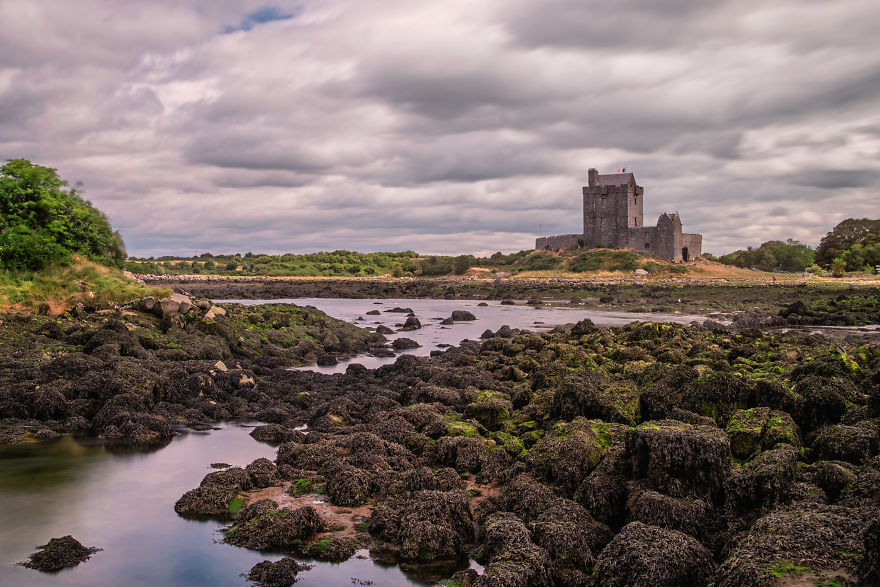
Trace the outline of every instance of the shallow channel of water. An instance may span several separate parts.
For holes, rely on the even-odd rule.
[[[495,331],[506,323],[509,327],[537,331],[547,331],[560,324],[574,323],[587,318],[601,326],[614,326],[636,321],[673,322],[686,324],[694,321],[703,322],[705,316],[676,313],[636,313],[593,310],[564,305],[527,306],[523,305],[503,305],[498,301],[465,300],[403,299],[300,298],[265,300],[217,300],[251,305],[270,303],[292,303],[301,306],[311,305],[333,317],[364,327],[386,326],[396,331],[386,337],[390,340],[403,336],[421,344],[420,348],[403,351],[397,354],[428,355],[431,351],[440,349],[444,345],[457,345],[464,339],[477,340],[486,329]],[[370,369],[394,362],[396,357],[375,357],[368,355],[361,355],[333,366],[321,367],[311,365],[303,368],[327,374],[345,371],[349,363],[359,363]],[[403,313],[387,312],[394,308],[411,308],[423,327],[416,331],[397,332],[407,316]],[[451,316],[453,310],[468,310],[478,320],[457,322],[449,326],[440,325],[440,321]],[[370,310],[378,310],[380,315],[367,315]]]
[[[0,526],[0,586],[161,586],[165,587],[243,585],[248,583],[241,575],[262,559],[278,560],[282,555],[261,553],[219,543],[221,524],[215,521],[186,521],[175,514],[173,504],[186,491],[197,486],[213,461],[243,466],[260,457],[274,458],[277,449],[257,442],[248,435],[251,427],[230,423],[210,432],[184,432],[165,447],[152,452],[113,451],[96,439],[76,440],[68,436],[56,442],[0,446],[0,503],[3,509]],[[300,574],[297,586],[310,587],[343,585],[362,584],[405,586],[434,584],[435,578],[418,568],[407,575],[398,566],[382,566],[366,558],[353,558],[341,564],[307,562],[315,567]],[[104,548],[83,564],[52,575],[15,565],[35,551],[35,546],[66,534],[71,534],[85,545]]]

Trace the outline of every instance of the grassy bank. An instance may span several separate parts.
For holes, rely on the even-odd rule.
[[[81,302],[85,306],[101,309],[149,295],[163,297],[170,293],[169,289],[143,285],[130,279],[120,270],[100,265],[84,259],[76,259],[73,264],[65,266],[53,266],[37,272],[8,273],[0,274],[0,313],[23,311],[58,316]]]

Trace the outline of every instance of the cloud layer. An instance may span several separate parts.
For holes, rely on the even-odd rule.
[[[880,6],[873,0],[804,1],[603,0],[587,3],[576,0],[382,1],[305,0],[297,2],[82,0],[0,0],[0,40],[0,159],[23,157],[57,168],[65,179],[83,182],[85,195],[109,215],[134,255],[216,252],[299,252],[325,249],[398,250],[456,254],[529,249],[536,235],[574,232],[579,228],[580,192],[588,166],[609,172],[627,166],[646,189],[645,219],[678,209],[688,231],[704,233],[704,250],[720,253],[774,239],[797,238],[812,245],[844,217],[877,217],[880,201],[880,44],[873,29],[880,20]]]

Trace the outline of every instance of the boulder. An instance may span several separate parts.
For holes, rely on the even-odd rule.
[[[877,430],[871,422],[863,422],[853,426],[838,424],[824,427],[820,430],[813,443],[813,452],[815,457],[824,460],[836,460],[848,462],[857,465],[862,465],[878,452],[878,445],[880,445]]]
[[[645,479],[651,489],[676,497],[706,497],[717,503],[723,496],[724,483],[730,468],[730,452],[729,441],[723,432],[711,426],[692,425],[673,420],[650,421],[626,432],[626,450],[631,458],[632,471],[634,479]]]
[[[417,330],[422,328],[420,321],[414,316],[409,316],[404,323],[402,329],[404,331],[408,331]]]
[[[401,337],[396,339],[392,343],[392,347],[397,351],[409,349],[419,348],[421,345],[415,341],[409,338]]]
[[[687,587],[709,585],[715,568],[711,553],[693,537],[677,531],[647,525],[640,522],[632,522],[623,528],[599,554],[592,575],[593,585],[600,587],[610,586],[621,587],[633,585],[646,586],[655,585]]]
[[[296,560],[290,557],[286,557],[274,562],[266,560],[256,564],[249,572],[247,578],[250,581],[262,587],[288,587],[294,584],[297,579],[297,573],[303,570],[307,570],[309,567],[299,565]]]
[[[474,316],[471,312],[464,310],[454,310],[451,315],[451,319],[454,321],[471,321],[476,320],[476,316]]]
[[[294,550],[302,547],[303,542],[326,530],[327,525],[321,516],[310,505],[298,509],[274,511],[248,519],[242,519],[224,531],[226,543],[255,550],[277,551]]]
[[[56,572],[66,568],[73,567],[88,560],[94,553],[103,549],[92,547],[85,547],[69,534],[59,538],[53,538],[40,550],[30,556],[28,561],[22,562],[22,566],[46,572]]]

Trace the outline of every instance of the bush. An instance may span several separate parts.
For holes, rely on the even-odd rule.
[[[121,237],[113,231],[106,217],[66,184],[53,169],[33,164],[25,159],[13,159],[0,167],[0,269],[9,271],[38,270],[50,264],[71,262],[71,255],[77,254],[99,262],[120,266],[126,255]]]

